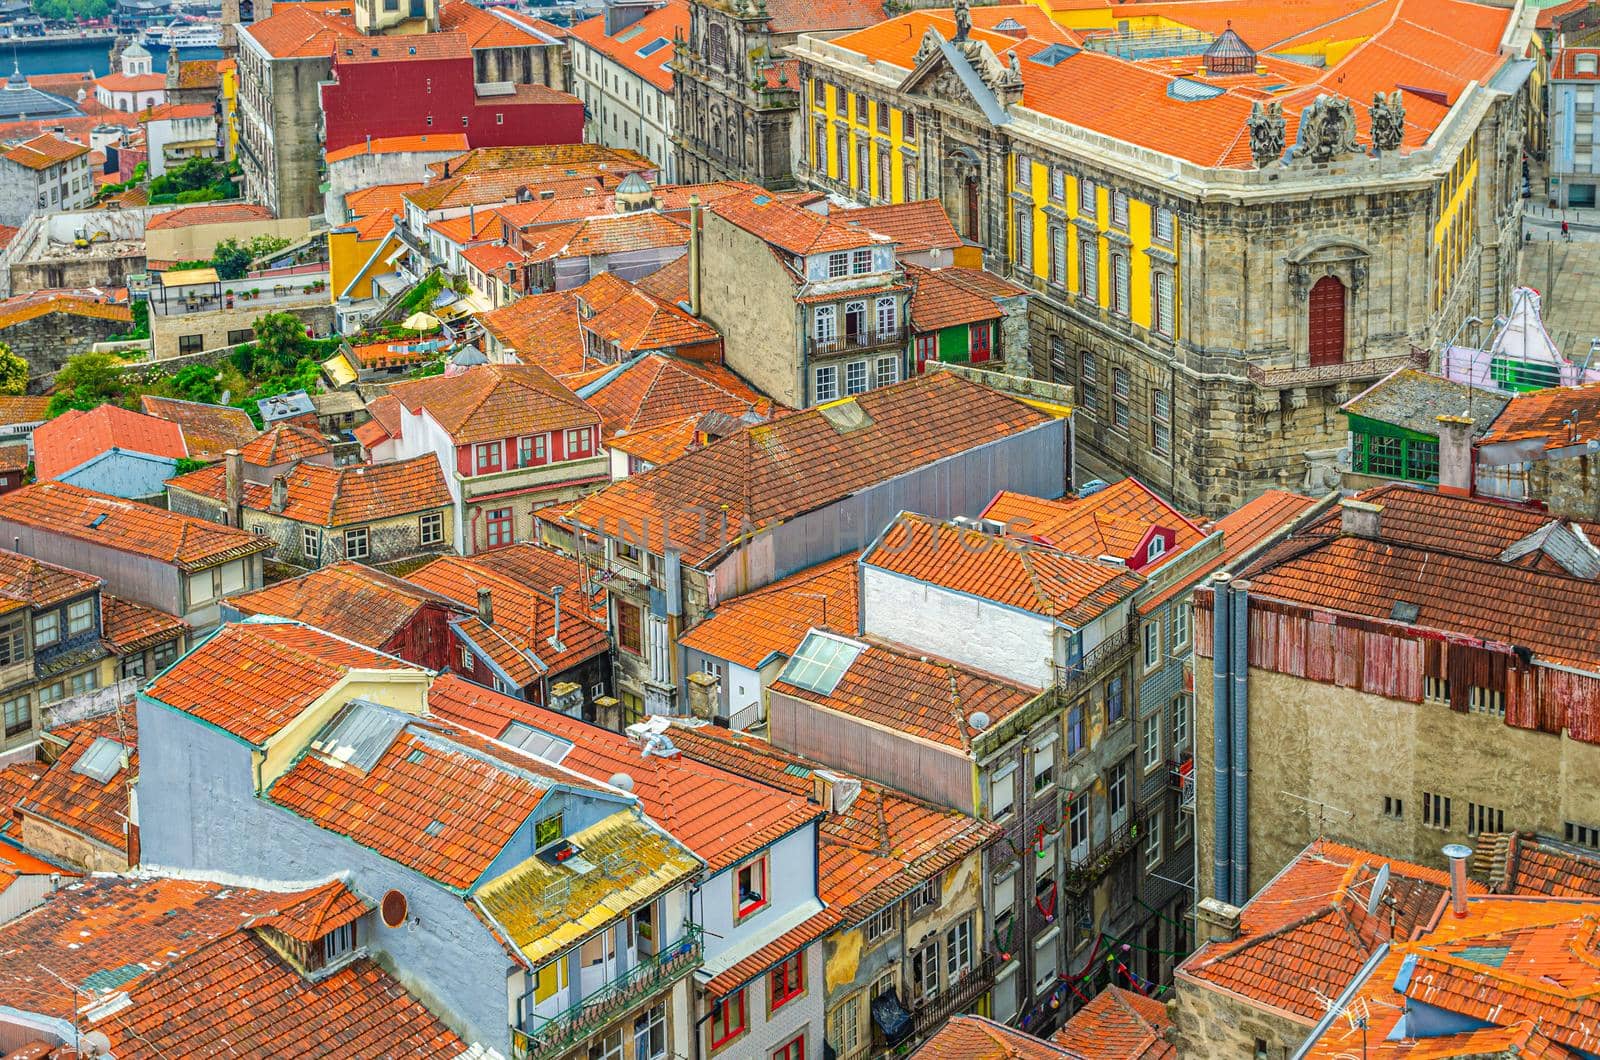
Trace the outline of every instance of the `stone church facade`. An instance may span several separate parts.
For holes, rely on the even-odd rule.
[[[1280,105],[1237,103],[1234,127],[1218,129],[1215,114],[1160,149],[1086,126],[1021,104],[1074,91],[1061,77],[1089,51],[1060,43],[1020,48],[1033,33],[1001,8],[960,8],[894,34],[883,29],[828,40],[806,36],[793,47],[805,98],[801,178],[812,186],[873,203],[938,197],[965,238],[983,246],[988,268],[1031,288],[1032,371],[1077,389],[1076,438],[1086,476],[1102,470],[1135,475],[1188,511],[1221,515],[1271,486],[1318,493],[1335,487],[1346,432],[1339,405],[1397,367],[1423,364],[1473,316],[1488,322],[1508,304],[1519,245],[1521,154],[1528,117],[1526,47],[1532,21],[1509,27],[1495,74],[1466,86],[1423,144],[1406,138],[1405,99],[1386,87],[1370,106],[1327,94],[1308,102],[1290,125]],[[1223,93],[1201,79],[1223,45],[1239,49],[1240,72],[1265,69],[1229,29],[1198,59],[1201,76],[1173,80],[1159,121],[1185,122],[1185,90],[1209,100]],[[1095,54],[1080,69],[1103,93],[1120,73]]]

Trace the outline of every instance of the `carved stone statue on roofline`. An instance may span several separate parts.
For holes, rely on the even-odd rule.
[[[1291,155],[1292,161],[1319,164],[1334,161],[1351,156],[1359,151],[1355,136],[1355,121],[1353,109],[1347,98],[1323,94],[1317,97],[1315,101],[1301,112],[1296,143]]]
[[[1403,141],[1405,117],[1405,112],[1402,93],[1396,89],[1387,98],[1381,93],[1375,93],[1369,114],[1372,145],[1377,152],[1393,152],[1399,149]]]
[[[1247,120],[1250,138],[1250,148],[1255,165],[1260,168],[1280,159],[1284,149],[1286,124],[1281,103],[1275,101],[1264,104],[1258,101],[1253,103],[1251,113]]]
[[[956,26],[956,34],[952,42],[964,42],[969,38],[971,23],[969,0],[954,0],[953,16]]]

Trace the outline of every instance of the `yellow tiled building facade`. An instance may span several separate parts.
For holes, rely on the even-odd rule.
[[[920,10],[836,39],[804,37],[795,46],[807,118],[800,176],[815,187],[876,204],[939,198],[963,238],[983,249],[987,267],[1030,288],[1031,369],[1036,376],[1076,387],[1079,475],[1133,474],[1190,511],[1221,514],[1272,486],[1321,493],[1336,483],[1346,439],[1339,405],[1397,367],[1421,364],[1471,316],[1490,320],[1508,304],[1519,245],[1521,152],[1528,114],[1527,28],[1507,13],[1463,0],[1419,0],[1446,23],[1482,21],[1461,33],[1480,64],[1450,87],[1451,105],[1392,90],[1380,68],[1336,99],[1312,79],[1356,69],[1363,45],[1392,30],[1285,27],[1278,22],[1349,15],[1330,0],[1308,0],[1308,11],[1264,13],[1241,32],[1309,41],[1258,55],[1240,43],[1237,70],[1227,77],[1232,28],[1204,27],[1204,5],[1178,1],[1156,26],[1130,26],[1106,12],[1016,5],[957,11]],[[1292,118],[1256,103],[1298,79],[1307,82]],[[1139,60],[1150,39],[1177,55]],[[1412,39],[1388,38],[1395,49],[1425,50]],[[1121,96],[1144,123],[1121,119]]]

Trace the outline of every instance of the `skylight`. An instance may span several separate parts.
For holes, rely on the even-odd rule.
[[[104,783],[116,775],[122,768],[123,745],[107,737],[98,737],[72,766],[72,772],[89,777],[97,782]]]
[[[520,722],[512,721],[500,737],[501,741],[521,749],[551,764],[560,764],[573,748],[573,744],[569,741]]]
[[[864,649],[861,644],[821,632],[812,632],[804,640],[782,672],[779,679],[821,695],[831,695],[845,673]]]
[[[1029,57],[1029,61],[1043,66],[1052,67],[1078,53],[1081,49],[1072,46],[1059,44],[1052,44]]]
[[[1172,80],[1167,87],[1167,96],[1178,101],[1190,102],[1212,99],[1224,94],[1225,90],[1221,87],[1190,79],[1179,77]]]
[[[658,51],[669,43],[668,39],[663,37],[657,37],[635,53],[641,57],[647,57]]]
[[[639,25],[635,25],[618,34],[615,39],[620,43],[629,41],[643,32],[645,26]]]

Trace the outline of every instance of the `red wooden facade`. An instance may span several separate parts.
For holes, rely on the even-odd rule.
[[[600,452],[599,426],[585,426],[530,435],[515,436],[486,443],[456,445],[457,472],[465,477],[516,469],[540,467],[571,460],[593,457]]]
[[[438,671],[444,670],[453,660],[454,636],[448,621],[456,612],[439,603],[424,603],[402,628],[381,646],[380,650],[421,666]]]
[[[1506,725],[1555,734],[1565,731],[1572,739],[1600,745],[1600,677],[1533,661],[1510,644],[1414,629],[1399,623],[1315,609],[1252,595],[1249,599],[1249,663],[1250,667],[1421,704],[1427,677],[1449,681],[1449,709],[1465,713],[1472,686],[1500,692],[1504,699]],[[1195,654],[1212,657],[1213,591],[1204,587],[1195,591]]]

